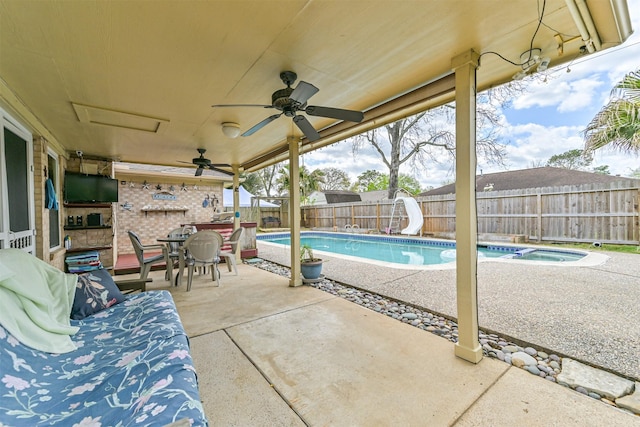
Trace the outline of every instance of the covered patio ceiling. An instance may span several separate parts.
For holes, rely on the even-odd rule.
[[[510,81],[523,67],[516,65],[531,47],[542,49],[539,56],[551,58],[551,67],[574,59],[578,55],[619,45],[632,33],[626,1],[541,0],[425,1],[354,0],[186,1],[52,1],[30,2],[0,0],[0,105],[38,134],[72,155],[78,149],[86,155],[132,162],[180,166],[179,161],[191,161],[201,146],[212,161],[254,170],[286,156],[288,136],[303,136],[290,117],[282,116],[249,137],[227,138],[220,129],[223,122],[237,122],[243,132],[278,111],[256,107],[212,108],[213,104],[271,104],[271,93],[285,87],[278,74],[285,70],[295,71],[299,78],[320,88],[308,104],[364,111],[366,119],[359,125],[318,117],[306,116],[323,138],[312,144],[303,139],[304,152],[453,99],[451,58],[472,49],[482,55],[476,81],[480,90]]]

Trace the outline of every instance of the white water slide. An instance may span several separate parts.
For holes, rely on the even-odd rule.
[[[421,230],[424,222],[424,218],[420,207],[415,199],[410,197],[398,197],[395,199],[396,203],[400,200],[404,203],[405,210],[408,218],[409,222],[408,226],[402,230],[401,230],[400,234],[410,235],[421,234]]]

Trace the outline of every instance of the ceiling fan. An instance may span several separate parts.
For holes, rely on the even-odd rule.
[[[303,112],[309,115],[331,118],[353,122],[361,122],[364,117],[363,112],[329,107],[307,105],[307,100],[320,90],[316,86],[301,80],[294,90],[291,86],[297,78],[297,73],[290,71],[284,71],[280,73],[280,78],[287,87],[276,91],[272,95],[272,105],[250,104],[229,104],[215,105],[211,107],[256,107],[277,109],[281,112],[270,116],[243,133],[243,137],[250,136],[265,126],[283,115],[291,117],[296,125],[310,142],[317,140],[321,137],[305,116],[296,113]]]
[[[215,164],[211,163],[211,160],[204,157],[204,154],[207,150],[203,148],[199,148],[196,150],[200,153],[199,157],[193,158],[191,162],[178,161],[181,163],[188,163],[196,165],[197,167],[195,174],[195,176],[201,176],[205,168],[213,170],[229,175],[233,175],[233,173],[219,168],[220,167],[232,167],[228,164]]]

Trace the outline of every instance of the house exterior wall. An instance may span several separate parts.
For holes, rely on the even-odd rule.
[[[64,263],[65,251],[62,247],[52,250],[50,248],[50,240],[49,236],[51,227],[60,227],[60,231],[61,239],[65,235],[62,229],[62,220],[64,217],[64,209],[62,201],[62,184],[60,181],[58,190],[59,212],[59,218],[61,222],[57,224],[49,224],[49,212],[45,207],[45,182],[47,178],[45,175],[45,167],[48,163],[48,157],[49,149],[53,149],[58,155],[59,176],[62,176],[62,172],[66,166],[66,160],[63,153],[57,152],[47,139],[42,136],[33,135],[33,154],[34,176],[34,204],[36,235],[35,237],[36,249],[35,255],[39,258],[64,271]],[[48,174],[56,171],[47,171]]]

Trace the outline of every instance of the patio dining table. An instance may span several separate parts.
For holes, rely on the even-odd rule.
[[[178,252],[178,261],[179,263],[178,268],[178,272],[175,279],[175,286],[179,286],[182,285],[182,278],[184,270],[185,264],[185,252],[182,248],[184,243],[190,235],[188,234],[181,235],[174,235],[170,237],[166,237],[158,238],[157,241],[163,243],[178,243],[180,248]]]

